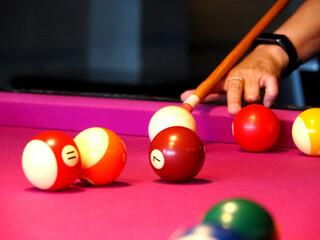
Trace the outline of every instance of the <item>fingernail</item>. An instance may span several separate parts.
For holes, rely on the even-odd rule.
[[[234,103],[230,105],[229,104],[228,111],[229,113],[234,115],[238,113],[239,112],[241,108],[238,104]]]

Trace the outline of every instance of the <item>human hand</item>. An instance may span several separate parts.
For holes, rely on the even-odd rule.
[[[212,89],[211,93],[204,100],[205,103],[227,97],[228,112],[231,114],[235,114],[239,112],[241,108],[242,97],[245,102],[249,104],[258,102],[260,99],[260,89],[264,88],[265,92],[263,104],[268,107],[272,105],[278,94],[278,80],[286,66],[288,61],[288,58],[285,52],[279,46],[273,45],[259,45],[246,57],[241,62],[228,72],[228,74]],[[181,94],[181,100],[184,101],[192,94],[194,90],[189,90]]]

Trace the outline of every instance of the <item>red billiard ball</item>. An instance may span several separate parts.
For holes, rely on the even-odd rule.
[[[182,182],[187,181],[195,177],[201,169],[204,163],[205,156],[205,152],[203,143],[197,134],[193,131],[184,127],[176,126],[174,127],[170,127],[163,130],[156,135],[152,141],[149,150],[149,158],[152,168],[159,177],[169,182]]]
[[[234,139],[240,147],[248,151],[255,152],[261,152],[266,150],[273,146],[277,140],[279,136],[280,130],[280,126],[279,121],[277,117],[272,110],[262,105],[257,104],[253,104],[245,107],[238,112],[233,121],[232,127]]]
[[[126,148],[121,138],[117,134],[112,131],[108,129],[98,127],[94,127],[85,130],[79,133],[74,139],[79,149],[81,157],[82,163],[82,171],[79,178],[82,180],[86,181],[93,185],[104,185],[112,182],[120,175],[123,170],[125,166],[127,153],[126,152]]]
[[[22,161],[22,165],[25,175],[30,182],[39,189],[48,190],[58,190],[65,189],[77,179],[81,170],[81,163],[78,149],[72,138],[66,134],[56,131],[46,131],[34,137],[26,146],[23,152]]]

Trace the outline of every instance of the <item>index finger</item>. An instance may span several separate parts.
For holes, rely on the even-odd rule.
[[[227,95],[228,111],[229,113],[234,115],[238,113],[240,111],[241,107],[241,102],[243,93],[244,85],[243,79],[240,77],[231,77],[226,79],[226,85]]]

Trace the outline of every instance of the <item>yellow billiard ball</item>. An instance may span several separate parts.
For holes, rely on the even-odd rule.
[[[293,140],[297,148],[302,152],[307,155],[314,156],[320,156],[320,108],[311,108],[304,111],[300,114],[298,116],[295,120],[292,127],[292,134]]]

